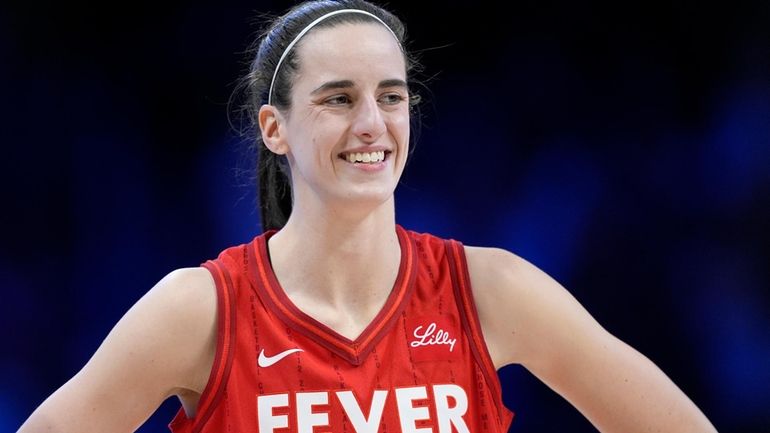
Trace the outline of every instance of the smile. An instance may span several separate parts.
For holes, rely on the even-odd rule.
[[[384,161],[391,152],[389,151],[377,151],[373,152],[353,152],[346,154],[340,154],[339,157],[345,160],[350,163],[362,163],[375,164]]]

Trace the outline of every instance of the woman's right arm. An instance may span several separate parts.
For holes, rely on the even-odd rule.
[[[164,400],[173,395],[200,395],[205,387],[214,358],[216,341],[216,293],[213,280],[207,269],[201,268],[181,268],[170,273],[161,280],[130,309],[112,330],[89,361],[79,372],[44,401],[21,427],[19,433],[48,432],[52,433],[133,432],[153,413]]]

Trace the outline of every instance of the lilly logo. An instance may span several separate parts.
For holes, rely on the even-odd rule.
[[[448,332],[441,329],[437,330],[437,326],[435,322],[433,322],[425,328],[421,325],[416,327],[413,332],[413,336],[418,340],[411,341],[409,346],[414,347],[437,345],[450,345],[450,352],[452,352],[457,338],[451,338]]]

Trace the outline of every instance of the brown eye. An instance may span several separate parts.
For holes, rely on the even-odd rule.
[[[351,99],[346,95],[338,95],[331,97],[324,100],[324,103],[330,105],[345,105],[350,103]]]
[[[405,100],[405,98],[399,94],[397,93],[390,93],[382,96],[380,99],[381,102],[387,105],[396,105],[401,102]]]

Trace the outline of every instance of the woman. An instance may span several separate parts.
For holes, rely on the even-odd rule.
[[[177,395],[183,405],[170,427],[178,432],[324,431],[505,432],[513,416],[502,404],[495,369],[518,362],[570,402],[603,432],[665,431],[686,432],[716,431],[703,414],[652,362],[605,331],[562,286],[525,260],[505,250],[473,247],[405,230],[396,224],[393,194],[409,153],[412,59],[405,53],[403,25],[392,14],[361,0],[306,2],[277,20],[261,41],[247,81],[253,122],[258,126],[259,170],[264,232],[250,243],[229,248],[199,268],[178,269],[166,276],[123,317],[84,368],[43,403],[21,428],[21,432],[133,432],[168,396]]]

